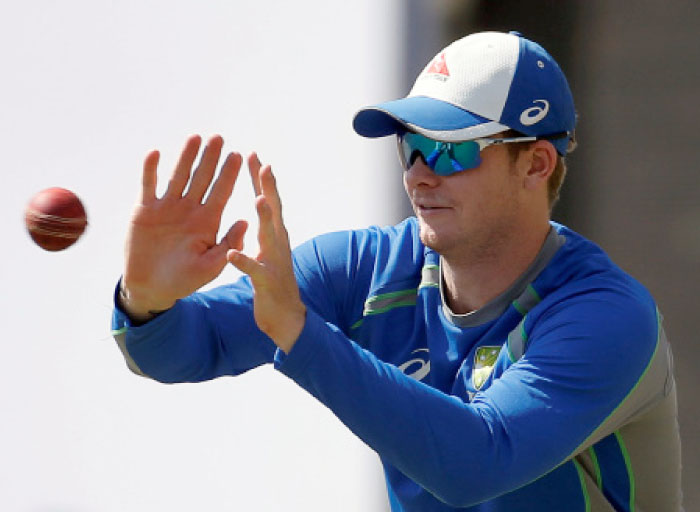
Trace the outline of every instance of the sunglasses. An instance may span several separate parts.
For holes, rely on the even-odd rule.
[[[454,173],[478,167],[481,162],[480,152],[488,146],[512,143],[537,141],[538,137],[528,136],[505,138],[480,138],[459,142],[449,142],[437,141],[413,132],[405,132],[398,135],[398,143],[399,157],[403,166],[407,171],[418,157],[422,158],[428,167],[441,176],[448,176]]]

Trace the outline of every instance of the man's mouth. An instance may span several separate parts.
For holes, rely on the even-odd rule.
[[[443,210],[448,209],[448,207],[438,203],[417,201],[413,204],[415,204],[418,210],[423,211],[430,211]]]

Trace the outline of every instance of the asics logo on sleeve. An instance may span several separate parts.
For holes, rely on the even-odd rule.
[[[526,126],[531,126],[542,120],[547,114],[549,110],[549,101],[542,99],[532,101],[536,105],[523,111],[520,116],[520,123]]]
[[[430,371],[429,348],[419,348],[410,353],[418,356],[405,362],[398,367],[405,375],[419,381],[426,377]]]

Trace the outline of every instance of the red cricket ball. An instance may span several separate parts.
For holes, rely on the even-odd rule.
[[[59,251],[65,249],[74,244],[83,233],[87,225],[87,215],[82,203],[76,195],[69,190],[57,187],[53,187],[41,191],[32,197],[25,210],[25,223],[29,233],[34,242],[42,248],[48,251]]]

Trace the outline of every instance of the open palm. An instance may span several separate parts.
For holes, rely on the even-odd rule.
[[[156,197],[158,152],[150,152],[144,163],[141,197],[133,213],[125,247],[125,267],[122,288],[128,292],[130,313],[137,316],[171,307],[177,299],[187,296],[218,276],[226,265],[226,252],[230,249],[240,249],[246,227],[245,221],[234,224],[223,239],[217,243],[216,239],[223,210],[230,197],[242,163],[241,155],[231,152],[225,160],[216,179],[214,179],[223,144],[222,137],[216,136],[210,139],[194,172],[192,170],[201,142],[200,136],[193,136],[188,139],[172,175],[166,191],[161,198]]]

